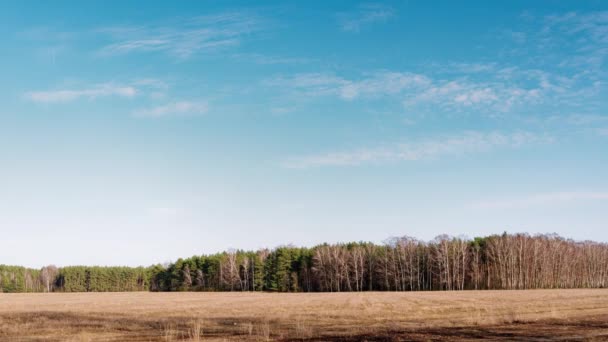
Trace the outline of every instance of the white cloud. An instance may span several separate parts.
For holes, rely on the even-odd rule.
[[[92,100],[104,97],[116,97],[131,98],[143,94],[149,93],[151,96],[155,94],[168,89],[169,87],[166,83],[160,80],[151,78],[145,78],[123,83],[115,83],[111,82],[95,84],[82,84],[78,86],[72,86],[62,89],[58,89],[38,91],[31,91],[23,94],[23,98],[33,102],[46,103],[64,103],[84,99]]]
[[[539,50],[545,57],[553,55],[555,61],[559,66],[574,68],[585,74],[589,78],[597,77],[599,79],[606,78],[598,74],[598,71],[604,70],[605,62],[608,55],[608,11],[597,11],[595,12],[571,12],[563,14],[558,14],[545,17],[543,21],[543,26],[536,35]]]
[[[300,57],[291,57],[273,56],[255,53],[247,53],[243,54],[234,54],[232,57],[236,59],[246,60],[257,64],[266,65],[270,65],[289,64],[293,65],[298,64],[305,64],[312,63],[315,59]]]
[[[385,71],[382,71],[369,74],[358,80],[351,80],[325,73],[309,73],[297,74],[291,77],[281,77],[266,81],[266,85],[276,86],[302,93],[307,96],[321,96],[334,95],[339,97],[344,100],[352,100],[361,97],[371,97],[387,95],[395,95],[400,93],[406,89],[417,88],[428,85],[431,81],[426,76],[417,74]]]
[[[144,117],[155,118],[171,116],[184,116],[201,115],[207,113],[208,109],[208,105],[207,102],[178,101],[160,106],[134,111],[134,115],[138,117]]]
[[[426,67],[431,70],[438,73],[455,74],[474,74],[495,72],[498,64],[493,62],[487,63],[476,62],[472,63],[454,62],[448,62],[446,63],[428,63],[424,65]]]
[[[463,80],[455,80],[453,81],[436,81],[430,86],[417,93],[409,94],[404,104],[409,107],[421,104],[428,104],[445,109],[455,110],[475,106],[480,110],[496,112],[505,112],[510,110],[515,104],[529,103],[533,103],[540,100],[542,94],[540,89],[536,88],[531,88],[527,89],[514,86],[508,86],[504,84],[487,82],[474,82]]]
[[[546,205],[550,205],[568,202],[594,201],[601,200],[608,200],[608,192],[602,192],[576,191],[574,192],[559,192],[536,194],[524,197],[518,198],[495,200],[482,201],[471,204],[471,208],[476,209],[519,209]]]
[[[497,117],[509,113],[525,116],[533,116],[540,111],[596,111],[604,104],[600,96],[605,90],[605,62],[608,52],[608,12],[591,12],[587,13],[573,13],[545,18],[528,24],[524,27],[525,31],[512,31],[522,55],[528,56],[531,63],[524,63],[525,67],[519,67],[497,61],[467,62],[453,62],[425,65],[413,72],[385,71],[351,75],[332,73],[312,73],[284,76],[266,83],[280,87],[280,91],[303,100],[316,96],[334,96],[342,100],[352,101],[388,95],[405,106],[407,110],[430,115],[460,113]],[[355,32],[359,27],[355,18],[365,18],[366,9],[360,8],[358,12],[342,16],[342,22]],[[391,10],[380,7],[366,12],[386,13],[385,17],[392,15]],[[538,25],[546,25],[544,30],[539,29]],[[415,74],[418,78],[416,82],[412,78]]]
[[[487,87],[480,89],[474,89],[457,95],[454,99],[455,102],[464,104],[465,105],[470,105],[480,103],[487,103],[496,101],[498,98],[495,92],[492,88]]]
[[[304,93],[307,96],[318,96],[338,94],[343,86],[347,85],[348,81],[330,74],[318,73],[304,73],[300,74],[297,74],[291,77],[278,77],[264,81],[264,84],[269,86],[278,87],[281,89]]]
[[[342,87],[340,94],[343,99],[354,99],[360,95],[364,96],[369,95],[373,96],[380,95],[393,95],[398,94],[407,89],[417,89],[426,86],[431,82],[429,78],[423,75],[409,73],[389,72],[379,72],[373,74],[369,77],[359,81],[352,81]]]
[[[431,105],[434,111],[438,108],[445,110],[456,111],[474,108],[482,112],[496,114],[509,111],[516,105],[541,103],[546,96],[564,93],[563,87],[555,86],[547,80],[548,76],[529,73],[525,72],[526,81],[517,80],[513,75],[517,70],[510,70],[507,77],[503,71],[500,75],[511,79],[503,80],[488,78],[484,81],[478,80],[471,80],[464,77],[458,77],[451,80],[437,79],[427,75],[416,73],[388,71],[380,71],[364,74],[359,77],[349,79],[329,73],[309,73],[299,74],[289,77],[279,77],[266,81],[266,85],[274,86],[297,95],[308,98],[315,96],[336,96],[341,99],[349,101],[365,98],[374,98],[382,96],[389,96],[399,100],[407,107]],[[482,70],[489,65],[466,65],[467,69]],[[530,77],[535,77],[536,84],[524,86]],[[517,77],[523,78],[522,71]]]
[[[413,142],[397,143],[386,146],[370,148],[364,148],[351,151],[327,153],[289,158],[283,162],[283,166],[289,168],[306,168],[328,166],[337,166],[358,165],[368,163],[423,160],[437,158],[443,156],[487,151],[495,148],[506,147],[513,148],[528,144],[552,142],[552,138],[545,135],[538,135],[527,132],[518,132],[507,134],[496,132],[485,133],[472,131],[461,135],[442,137]]]
[[[581,13],[571,12],[560,15],[553,15],[545,17],[546,25],[543,30],[547,32],[556,30],[570,34],[585,34],[596,42],[608,43],[608,11],[600,11],[598,12]]]
[[[358,10],[350,13],[342,13],[338,15],[340,26],[343,31],[352,32],[359,32],[363,26],[365,26],[380,22],[384,22],[394,16],[394,11],[392,8],[379,4],[369,4],[360,6]]]
[[[234,12],[205,16],[181,21],[171,25],[161,26],[113,27],[98,30],[99,32],[107,34],[111,37],[112,42],[102,48],[100,52],[103,55],[117,55],[138,52],[163,52],[179,58],[188,58],[195,54],[212,52],[238,45],[245,36],[260,29],[260,22],[256,17],[245,13]]]
[[[23,97],[33,102],[46,103],[60,103],[73,101],[82,98],[89,99],[93,99],[101,97],[108,97],[113,96],[130,98],[135,96],[139,91],[133,86],[117,85],[108,83],[93,86],[89,88],[79,89],[70,89],[26,92]]]

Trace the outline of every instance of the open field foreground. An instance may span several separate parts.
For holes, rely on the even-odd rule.
[[[324,341],[331,340],[351,341],[472,340],[519,340],[536,341],[559,340],[608,340],[608,290],[592,290],[469,291],[460,292],[356,293],[299,293],[295,294],[255,293],[86,293],[18,294],[0,294],[0,341],[93,341],[252,340]]]

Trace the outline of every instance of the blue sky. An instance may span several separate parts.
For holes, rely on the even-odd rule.
[[[608,241],[608,95],[606,60],[608,56],[608,6],[601,1],[473,2],[438,1],[358,2],[268,2],[254,7],[248,2],[42,2],[25,1],[0,4],[0,35],[3,41],[0,68],[0,227],[2,234],[0,262],[38,267],[48,263],[71,264],[144,265],[233,248],[252,249],[290,243],[298,245],[357,240],[380,242],[389,237],[407,235],[429,240],[440,234],[475,236],[504,232],[556,233],[579,240]]]

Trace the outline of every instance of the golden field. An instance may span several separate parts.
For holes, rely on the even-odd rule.
[[[553,340],[608,340],[608,289],[591,290],[466,291],[460,292],[399,292],[345,293],[151,293],[147,292],[105,293],[0,294],[0,341],[10,341],[237,341],[321,341],[336,340],[345,341],[510,340],[542,341]]]

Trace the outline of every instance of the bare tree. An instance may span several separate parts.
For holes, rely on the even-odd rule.
[[[50,292],[53,291],[54,287],[55,280],[57,276],[58,272],[58,268],[53,265],[49,265],[42,268],[40,274],[40,280],[43,285],[46,292]]]
[[[182,271],[183,281],[183,285],[186,289],[190,289],[192,285],[192,280],[190,267],[187,265],[186,264],[184,268]]]

